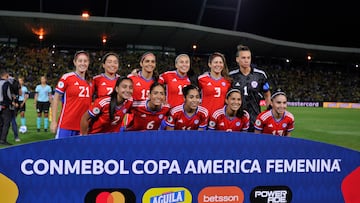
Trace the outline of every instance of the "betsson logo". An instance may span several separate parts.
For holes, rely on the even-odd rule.
[[[94,189],[88,192],[85,197],[84,202],[85,203],[132,203],[136,202],[136,198],[134,193],[130,190],[128,189],[108,188],[109,189],[103,188],[105,189]]]
[[[244,199],[244,194],[242,190],[238,187],[234,186],[220,186],[216,187],[206,187],[201,190],[198,196],[198,203],[219,203],[223,202],[230,203],[243,203]]]
[[[257,186],[251,191],[250,198],[251,203],[269,203],[267,202],[276,203],[290,203],[292,199],[292,192],[289,187],[285,186]]]

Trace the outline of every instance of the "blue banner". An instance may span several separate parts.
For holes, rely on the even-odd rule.
[[[162,203],[179,202],[290,202],[298,203],[309,202],[342,202],[356,199],[358,195],[355,188],[360,188],[359,174],[360,152],[332,145],[296,138],[244,133],[229,133],[213,131],[149,131],[147,132],[129,132],[118,134],[102,134],[44,141],[1,149],[0,154],[0,202],[68,202],[90,202],[99,203],[136,202]]]

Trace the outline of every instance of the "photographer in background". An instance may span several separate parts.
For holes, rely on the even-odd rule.
[[[15,101],[13,100],[13,96],[11,90],[11,84],[8,80],[9,78],[9,74],[5,69],[1,69],[0,72],[0,144],[5,145],[12,145],[7,140],[8,131],[9,129],[12,116],[11,113],[11,109],[13,109],[15,105]]]
[[[14,78],[12,74],[10,72],[9,75],[8,80],[11,84],[10,89],[13,101],[15,102],[15,105],[10,107],[11,113],[11,124],[14,136],[14,138],[16,142],[20,142],[21,141],[19,137],[18,128],[18,126],[16,120],[18,110],[19,106],[19,101],[18,103],[19,96],[21,93],[21,86],[18,80]]]

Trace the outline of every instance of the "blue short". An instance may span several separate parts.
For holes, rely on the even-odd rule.
[[[73,130],[69,130],[60,128],[58,128],[55,138],[55,139],[68,138],[66,137],[78,136],[80,135],[80,131]]]

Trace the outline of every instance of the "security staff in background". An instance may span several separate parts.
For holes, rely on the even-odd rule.
[[[9,74],[4,68],[1,68],[0,73],[0,144],[5,145],[10,145],[12,144],[7,141],[7,137],[11,121],[12,116],[11,113],[11,109],[14,107],[15,103],[13,100],[11,89],[11,85],[9,81],[8,82]]]
[[[260,100],[264,99],[268,107],[271,103],[271,98],[270,85],[266,73],[262,70],[251,66],[251,52],[248,47],[240,44],[237,48],[236,57],[236,61],[238,65],[235,70],[229,72],[230,77],[233,79],[232,88],[238,88],[242,93],[242,104],[244,105],[244,109],[250,114],[250,124],[248,132],[254,132],[254,123],[258,114],[261,113]]]

